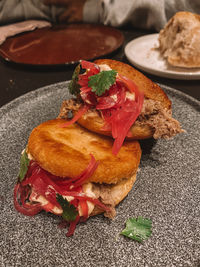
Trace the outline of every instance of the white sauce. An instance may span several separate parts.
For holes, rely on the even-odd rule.
[[[116,103],[117,99],[117,95],[115,94],[110,96]]]
[[[87,196],[92,198],[96,198],[96,196],[92,190],[92,183],[88,182],[90,183],[83,184],[82,187],[83,191]],[[88,201],[87,200],[88,210],[88,214],[89,216],[92,212],[95,206],[92,202]],[[82,213],[82,211],[80,207],[79,207],[78,206],[79,212],[80,217]]]
[[[32,193],[31,196],[31,201],[39,202],[42,206],[44,206],[48,204],[49,202],[44,196],[40,195],[39,196],[36,194]],[[83,191],[85,195],[92,198],[96,198],[95,194],[92,191],[92,184],[90,183],[88,183],[83,185]],[[88,210],[88,214],[89,216],[92,212],[95,206],[92,202],[88,201],[87,200]],[[63,210],[55,206],[54,206],[52,210],[52,212],[59,215],[62,214]],[[63,198],[70,202],[71,201],[75,198],[71,196],[67,196],[63,195]],[[79,204],[78,209],[79,215],[82,216],[83,214],[82,209],[81,211],[81,207]]]
[[[36,194],[34,195],[33,193],[31,196],[31,201],[39,202],[41,205],[42,206],[44,206],[48,204],[49,202],[44,196],[40,195],[39,196]],[[59,207],[54,206],[52,210],[52,212],[59,215],[62,214],[62,209],[58,208]]]
[[[98,65],[100,69],[100,71],[106,71],[113,70],[106,64],[100,64],[102,65]]]
[[[129,99],[133,101],[135,100],[135,94],[127,91],[126,94],[126,99]]]

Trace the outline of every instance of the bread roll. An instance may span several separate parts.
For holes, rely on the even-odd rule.
[[[161,53],[170,65],[177,66],[177,67],[194,68],[200,67],[200,15],[195,14],[188,12],[178,12],[170,19],[164,28],[160,31],[159,36],[159,48]]]

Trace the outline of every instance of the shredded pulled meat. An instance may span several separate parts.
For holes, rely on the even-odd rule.
[[[83,103],[76,101],[78,100],[72,99],[68,99],[70,100],[64,100],[62,103],[61,109],[58,118],[67,119],[71,119],[71,115],[74,115],[70,113],[78,111],[81,108],[82,104]]]
[[[184,132],[184,130],[182,130],[179,122],[173,118],[172,119],[172,114],[171,110],[168,110],[162,106],[160,102],[155,101],[151,99],[144,98],[144,101],[141,113],[140,114],[135,123],[137,125],[143,127],[141,126],[148,125],[153,131],[153,135],[154,139],[163,138],[167,139],[174,136],[179,133]],[[71,115],[71,112],[75,112],[79,110],[82,104],[74,99],[70,99],[70,100],[63,101],[59,116],[57,117],[65,119],[69,119]],[[89,115],[91,116],[92,114],[96,115],[100,115],[100,113],[95,109],[91,109],[83,116]]]
[[[116,216],[115,203],[115,202],[112,196],[112,185],[105,184],[107,185],[101,184],[96,184],[92,183],[92,190],[98,199],[104,204],[109,207],[109,211],[105,211],[104,214],[104,216],[112,219]]]
[[[154,130],[154,132],[153,136],[155,139],[162,138],[168,139],[169,138],[174,136],[179,133],[184,132],[181,128],[180,124],[177,120],[172,117],[172,111],[162,107],[162,106],[159,102],[149,99],[145,98],[141,113],[136,122],[137,124],[142,126],[142,125],[146,124]]]

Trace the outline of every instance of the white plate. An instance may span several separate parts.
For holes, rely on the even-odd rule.
[[[191,69],[175,67],[169,65],[165,59],[160,55],[158,48],[158,34],[149,34],[151,35],[146,35],[135,39],[131,41],[126,45],[125,50],[125,54],[128,60],[134,65],[140,69],[147,72],[158,76],[176,79],[193,80],[200,79],[200,68]]]

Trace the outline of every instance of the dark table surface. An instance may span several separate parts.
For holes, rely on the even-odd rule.
[[[28,92],[47,85],[63,81],[70,80],[73,72],[74,66],[67,66],[56,68],[36,68],[25,66],[21,66],[16,64],[12,64],[1,59],[0,60],[0,75],[1,79],[0,90],[1,93],[0,98],[0,106],[4,105],[8,103],[14,99]],[[181,91],[199,100],[200,100],[200,80],[177,80],[159,77],[145,73],[144,74],[148,77],[155,82],[160,83]],[[122,61],[128,63],[124,53],[124,48],[127,43],[133,39],[140,36],[151,33],[146,31],[131,29],[133,30],[122,30],[125,37],[125,41],[122,47],[109,58],[111,58]]]

